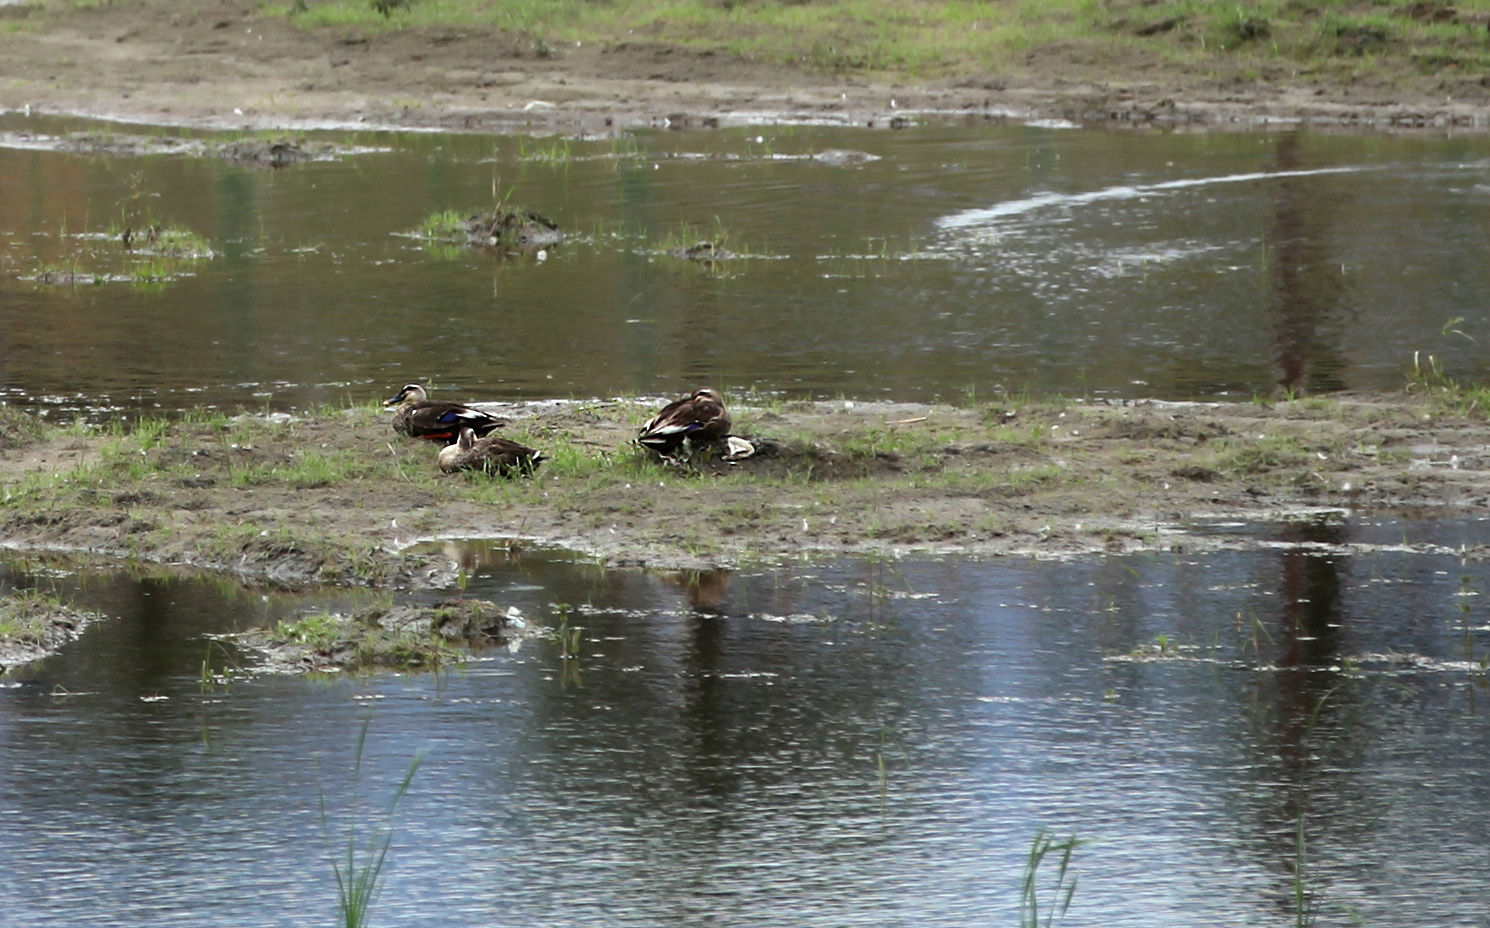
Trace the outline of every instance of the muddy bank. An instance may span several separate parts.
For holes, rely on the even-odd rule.
[[[494,132],[598,132],[627,127],[685,127],[802,122],[881,127],[905,126],[923,118],[984,120],[1049,118],[1123,125],[1220,126],[1300,121],[1322,126],[1387,128],[1490,127],[1490,89],[1478,74],[1406,81],[1401,74],[1378,78],[1253,66],[1244,58],[1178,66],[1139,45],[1115,60],[1093,60],[1079,43],[1053,43],[1032,52],[1015,72],[969,74],[932,82],[890,81],[849,73],[837,75],[641,39],[598,45],[535,47],[532,37],[476,25],[367,33],[301,29],[245,0],[205,4],[119,3],[64,8],[0,7],[0,57],[0,110],[99,116],[136,122],[231,129],[395,127]]]

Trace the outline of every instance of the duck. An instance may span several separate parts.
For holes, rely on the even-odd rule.
[[[687,397],[669,403],[641,427],[636,442],[668,459],[673,459],[687,442],[694,447],[719,443],[729,435],[732,421],[719,393],[711,388],[701,388]]]
[[[468,470],[477,470],[507,476],[515,472],[530,476],[543,460],[542,452],[499,436],[479,437],[472,427],[462,427],[456,441],[440,449],[438,456],[438,465],[441,471],[448,474]]]
[[[487,413],[459,403],[430,400],[424,387],[416,382],[405,385],[392,397],[384,401],[384,407],[396,406],[392,423],[395,431],[407,436],[449,444],[456,441],[462,428],[470,428],[479,437],[484,437],[505,422]]]

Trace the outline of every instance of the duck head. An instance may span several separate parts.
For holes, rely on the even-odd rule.
[[[437,455],[437,465],[442,472],[453,473],[461,469],[463,465],[462,457],[472,450],[476,442],[475,430],[468,428],[462,428],[456,441],[441,448]]]
[[[419,383],[410,383],[405,385],[392,397],[383,402],[383,407],[388,407],[403,404],[413,405],[427,400],[427,392]]]

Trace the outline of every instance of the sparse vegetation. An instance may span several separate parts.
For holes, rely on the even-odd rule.
[[[1464,383],[1448,375],[1440,366],[1435,356],[1414,352],[1412,365],[1408,372],[1407,390],[1429,397],[1444,411],[1466,416],[1473,415],[1479,418],[1490,416],[1490,389],[1484,386]]]
[[[704,230],[686,223],[667,232],[652,246],[651,250],[675,259],[695,261],[708,264],[740,256],[738,243],[731,247],[731,234],[716,217],[712,230]]]
[[[519,138],[519,148],[518,159],[522,161],[533,162],[557,166],[566,166],[573,160],[574,154],[571,140],[567,137],[557,136],[540,141],[530,139],[524,136]]]
[[[462,661],[470,647],[488,646],[536,633],[527,624],[515,624],[511,613],[491,601],[461,598],[429,604],[395,605],[390,598],[373,601],[355,610],[339,612],[319,610],[238,636],[238,644],[262,655],[264,665],[281,672],[358,671],[372,668],[419,669],[437,668]]]

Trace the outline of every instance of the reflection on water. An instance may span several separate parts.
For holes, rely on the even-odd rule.
[[[1345,366],[1336,338],[1330,337],[1330,324],[1347,295],[1348,280],[1345,266],[1331,258],[1331,243],[1340,211],[1336,202],[1344,193],[1312,185],[1294,169],[1301,159],[1302,136],[1297,131],[1278,136],[1276,152],[1280,178],[1274,193],[1274,215],[1269,266],[1272,273],[1279,383],[1284,390],[1299,393],[1339,390],[1345,386],[1339,375]]]
[[[169,156],[105,157],[0,149],[0,387],[9,401],[68,415],[79,409],[288,408],[374,399],[409,380],[433,381],[443,392],[475,399],[677,393],[703,382],[772,394],[956,399],[1004,388],[1175,397],[1398,386],[1415,350],[1436,354],[1452,376],[1482,376],[1490,359],[1477,296],[1490,288],[1487,164],[1490,140],[1319,136],[1300,131],[1206,134],[1079,131],[1036,126],[928,126],[894,133],[824,127],[634,133],[621,139],[572,140],[569,160],[538,161],[518,138],[334,133],[325,137],[385,150],[269,171],[215,159]],[[21,279],[45,266],[89,270],[119,244],[103,234],[122,216],[144,212],[206,235],[218,255],[166,285],[45,286]],[[425,246],[405,233],[436,211],[489,208],[493,189],[558,221],[570,236],[543,260],[476,249]],[[709,269],[662,256],[659,243],[688,226],[746,256]],[[0,128],[62,130],[87,124],[0,115]],[[861,150],[879,160],[830,164],[809,156],[831,149]]]
[[[498,544],[452,546],[467,570],[465,593],[510,603],[544,622],[564,613],[583,633],[578,661],[560,660],[557,643],[538,642],[435,675],[202,681],[203,630],[223,630],[304,607],[195,581],[92,576],[66,594],[115,618],[0,691],[0,852],[8,862],[0,906],[17,924],[118,925],[298,925],[335,917],[331,857],[344,851],[347,828],[380,822],[398,782],[419,751],[428,756],[401,805],[377,920],[396,925],[942,925],[1015,924],[1021,863],[1038,828],[1090,839],[1075,858],[1080,880],[1068,925],[1296,924],[1296,876],[1325,924],[1473,924],[1484,915],[1478,861],[1490,853],[1489,730],[1481,708],[1490,625],[1474,592],[1490,588],[1490,567],[1436,552],[1486,542],[1484,523],[1356,525],[1322,522],[1278,528],[1275,547],[1258,552],[1099,558],[1062,563],[913,560],[806,563],[784,570],[660,574],[601,570],[580,560]],[[354,748],[366,719],[371,732],[359,773]]]

